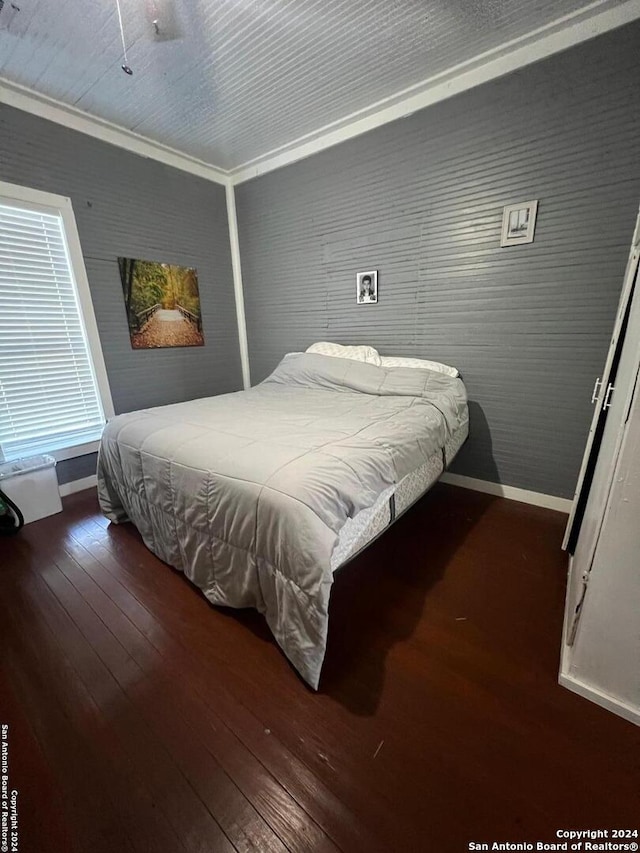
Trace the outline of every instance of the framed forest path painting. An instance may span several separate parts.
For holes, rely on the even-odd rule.
[[[128,320],[131,343],[133,349],[200,346],[204,345],[197,270],[190,268],[158,262],[119,257],[118,261]]]

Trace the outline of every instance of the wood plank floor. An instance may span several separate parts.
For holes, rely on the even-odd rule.
[[[382,538],[337,577],[333,592],[329,647],[319,694],[313,693],[296,677],[256,612],[215,609],[184,578],[149,554],[132,525],[112,526],[100,516],[93,491],[67,497],[63,513],[28,526],[18,538],[0,541],[0,722],[10,724],[10,784],[19,790],[20,851],[160,851],[164,853],[235,851],[382,853],[394,851],[464,851],[470,841],[552,841],[560,828],[635,828],[640,812],[640,730],[556,685],[567,558],[560,552],[564,515],[440,484]]]

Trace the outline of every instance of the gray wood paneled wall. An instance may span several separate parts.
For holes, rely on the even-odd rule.
[[[71,197],[75,212],[116,413],[241,389],[242,385],[224,188],[15,109],[0,105],[0,179]],[[205,347],[135,350],[131,348],[117,261],[119,255],[193,266],[198,269]],[[59,481],[66,482],[95,473],[95,454],[58,464]]]
[[[384,354],[430,357],[458,366],[466,382],[471,402],[471,437],[452,468],[459,473],[558,496],[572,496],[591,415],[590,393],[605,357],[640,195],[640,24],[633,24],[514,74],[471,91],[236,188],[252,382],[263,380],[286,351],[302,350],[315,340],[372,344]],[[540,199],[535,242],[527,246],[499,248],[503,205],[531,199]],[[355,305],[355,272],[370,269],[379,270],[379,305]]]

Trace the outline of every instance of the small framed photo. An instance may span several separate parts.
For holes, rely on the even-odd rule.
[[[356,280],[356,300],[358,305],[369,304],[376,304],[378,301],[378,291],[377,270],[372,271],[357,273]]]
[[[501,239],[501,247],[532,243],[534,238],[538,204],[537,200],[504,206]]]

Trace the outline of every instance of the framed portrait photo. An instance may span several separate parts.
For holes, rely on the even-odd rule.
[[[538,201],[534,200],[506,206],[503,210],[503,217],[501,237],[501,247],[519,245],[533,242],[537,215]]]
[[[374,271],[363,272],[357,273],[356,280],[356,300],[358,305],[375,304],[378,302],[378,273],[375,269]]]

